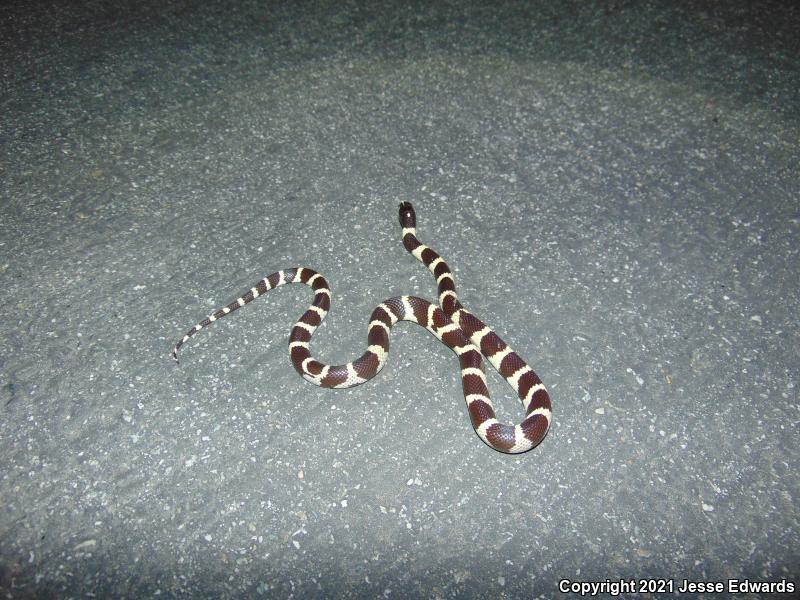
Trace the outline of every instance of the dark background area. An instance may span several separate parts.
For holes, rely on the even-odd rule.
[[[5,597],[553,598],[561,581],[638,579],[789,581],[798,584],[798,313],[800,12],[794,3],[708,2],[141,2],[5,2],[0,9],[0,477],[0,587]],[[180,366],[168,359],[171,347],[192,324],[278,269],[305,265],[323,273],[333,288],[332,311],[311,345],[319,359],[340,364],[361,355],[373,306],[391,295],[412,294],[435,299],[435,281],[402,247],[396,205],[406,199],[416,205],[419,238],[440,252],[455,271],[461,300],[529,361],[551,390],[554,425],[541,446],[523,456],[504,456],[483,445],[468,424],[455,355],[420,328],[406,323],[394,328],[388,366],[373,380],[352,390],[321,390],[298,377],[287,359],[286,337],[312,297],[302,285],[281,288],[196,336],[184,349]],[[503,421],[521,420],[515,396],[493,372],[488,381]]]

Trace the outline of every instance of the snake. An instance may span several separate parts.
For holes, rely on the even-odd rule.
[[[424,327],[458,356],[464,397],[473,429],[488,446],[503,453],[514,454],[525,452],[537,446],[546,436],[552,420],[551,400],[543,383],[530,366],[488,326],[462,306],[457,296],[454,274],[439,254],[419,240],[416,233],[416,212],[409,201],[399,204],[399,217],[405,249],[428,268],[436,280],[438,289],[438,305],[416,296],[397,296],[386,299],[374,309],[369,319],[367,348],[358,359],[343,365],[327,365],[313,357],[310,348],[311,337],[326,316],[331,307],[331,291],[326,279],[315,270],[303,266],[280,270],[262,279],[237,299],[200,321],[175,344],[170,356],[177,362],[179,350],[191,337],[218,320],[273,289],[289,283],[301,283],[313,288],[313,303],[294,325],[289,336],[289,352],[292,365],[305,380],[325,388],[347,388],[361,384],[375,377],[388,359],[390,331],[398,321],[409,321]],[[483,356],[517,393],[525,414],[523,421],[513,425],[498,421],[488,390]]]

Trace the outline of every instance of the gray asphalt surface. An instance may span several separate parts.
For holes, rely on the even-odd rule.
[[[6,598],[553,598],[570,582],[663,579],[625,597],[661,597],[689,582],[744,580],[800,586],[798,451],[800,165],[800,11],[791,4],[738,2],[401,3],[140,2],[6,3],[0,9],[0,457],[0,590]],[[461,394],[457,357],[434,338],[410,323],[395,327],[388,366],[373,381],[349,390],[322,390],[298,378],[287,358],[287,334],[312,297],[305,286],[285,286],[203,332],[186,346],[179,366],[167,357],[172,345],[194,323],[277,269],[303,265],[322,271],[333,287],[332,312],[312,343],[321,360],[345,363],[364,350],[368,315],[381,299],[405,293],[435,299],[435,282],[401,245],[396,205],[404,199],[416,204],[420,238],[442,254],[455,271],[462,301],[525,357],[548,385],[554,404],[554,427],[539,448],[519,456],[503,456],[484,445],[471,429]],[[519,403],[494,372],[488,379],[503,420],[520,420]],[[777,587],[737,597],[789,597]]]

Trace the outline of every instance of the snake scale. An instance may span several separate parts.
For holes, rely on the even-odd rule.
[[[330,309],[331,291],[324,277],[312,269],[299,267],[281,270],[264,278],[238,299],[219,309],[189,330],[174,347],[171,355],[177,362],[179,349],[199,331],[272,289],[288,283],[303,283],[314,289],[313,303],[293,327],[289,339],[289,351],[292,364],[304,379],[320,386],[331,388],[346,388],[369,381],[384,367],[388,356],[390,330],[397,321],[411,321],[424,327],[459,356],[463,391],[473,428],[480,438],[493,449],[506,453],[519,453],[527,451],[538,445],[546,435],[551,421],[551,401],[544,385],[532,369],[497,334],[461,305],[456,294],[454,277],[445,261],[432,249],[424,245],[416,236],[416,215],[411,203],[403,202],[398,209],[404,247],[430,270],[437,282],[439,305],[414,296],[390,297],[375,308],[369,320],[367,349],[358,359],[343,365],[327,365],[313,358],[309,346],[312,335]],[[517,425],[502,424],[497,420],[487,387],[482,354],[517,392],[525,412],[525,418]]]

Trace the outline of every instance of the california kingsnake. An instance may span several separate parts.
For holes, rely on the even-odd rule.
[[[391,297],[375,308],[370,318],[368,333],[368,348],[361,357],[345,365],[332,366],[321,363],[312,357],[309,347],[311,336],[329,311],[331,293],[326,280],[316,271],[302,267],[281,270],[263,279],[237,300],[218,310],[188,331],[173,349],[172,356],[177,362],[179,349],[200,330],[272,289],[288,283],[304,283],[314,290],[314,302],[292,329],[289,340],[290,357],[295,369],[307,380],[322,387],[345,388],[363,383],[374,377],[385,364],[389,349],[389,333],[393,325],[400,320],[411,321],[423,326],[459,356],[463,390],[473,427],[480,438],[493,449],[507,453],[520,453],[531,449],[540,443],[547,433],[551,419],[551,402],[545,387],[531,368],[501,339],[479,319],[462,307],[456,295],[454,278],[448,266],[435,251],[421,243],[416,236],[416,216],[411,204],[403,201],[399,208],[399,216],[405,248],[428,268],[437,280],[440,308],[421,298],[410,296]],[[526,418],[518,426],[501,424],[496,418],[487,387],[481,353],[517,392],[525,410]]]

